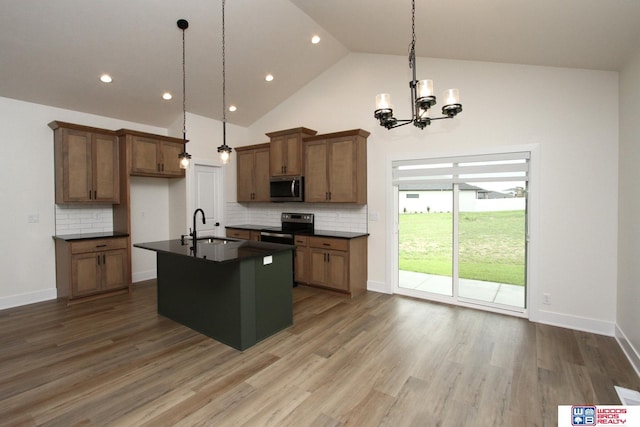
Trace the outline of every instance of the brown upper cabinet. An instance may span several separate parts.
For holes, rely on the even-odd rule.
[[[302,139],[306,137],[315,135],[317,131],[307,128],[302,127],[269,133],[265,134],[270,138],[270,176],[300,176],[304,175],[304,168]]]
[[[57,121],[48,124],[54,131],[55,194],[55,200],[57,204],[71,203],[103,203],[118,204],[120,200],[119,175],[119,148],[116,134],[112,131]]]
[[[370,133],[361,129],[320,135],[304,138],[305,168],[305,202],[342,203],[367,204],[367,166],[366,162],[367,152],[366,148],[367,138]]]
[[[162,136],[131,130],[123,129],[116,132],[117,133],[129,152],[130,164],[130,175],[138,176],[179,178],[185,176],[185,170],[180,168],[179,159],[179,154],[184,151],[184,143],[182,139]]]
[[[269,185],[269,162],[270,150],[269,143],[239,147],[235,148],[237,160],[237,202],[270,202]]]

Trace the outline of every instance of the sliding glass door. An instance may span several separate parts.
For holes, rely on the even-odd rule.
[[[393,177],[398,199],[398,271],[397,292],[409,295],[438,300],[476,304],[521,312],[526,308],[527,215],[528,153],[507,153],[490,155],[449,158],[401,160],[393,163]]]

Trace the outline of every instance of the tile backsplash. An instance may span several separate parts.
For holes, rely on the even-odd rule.
[[[311,213],[315,214],[315,229],[350,232],[368,232],[367,227],[367,206],[291,203],[253,203],[249,206],[229,201],[225,206],[225,216],[227,220],[227,225],[253,224],[269,226],[279,226],[281,222],[280,216],[282,212],[290,212]]]
[[[55,209],[56,229],[56,235],[82,234],[100,232],[113,232],[113,213],[111,205],[56,205]]]

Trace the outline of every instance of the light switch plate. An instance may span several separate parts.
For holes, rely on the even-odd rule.
[[[270,254],[269,256],[265,256],[263,259],[263,265],[267,265],[272,264],[273,260],[273,258]]]

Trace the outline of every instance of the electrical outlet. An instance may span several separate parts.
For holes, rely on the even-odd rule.
[[[548,305],[552,304],[551,303],[551,294],[549,293],[544,293],[543,296],[543,304]]]

